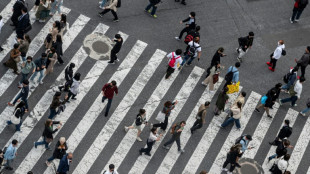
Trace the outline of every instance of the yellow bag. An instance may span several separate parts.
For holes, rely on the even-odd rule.
[[[228,90],[227,94],[231,94],[239,91],[239,89],[240,81],[239,81],[235,84],[227,85],[228,89]]]

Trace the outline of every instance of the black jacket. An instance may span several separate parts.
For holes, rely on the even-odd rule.
[[[123,38],[121,38],[121,41],[115,40],[114,40],[116,43],[112,49],[111,51],[117,53],[119,52],[122,46],[123,40]]]
[[[17,1],[16,2],[13,7],[13,13],[11,19],[14,25],[17,26],[18,21],[18,17],[22,15],[22,12],[21,11],[24,6],[24,1],[19,0]]]
[[[287,137],[287,131],[288,131],[290,127],[286,125],[282,127],[277,137],[281,139],[282,140]]]
[[[65,104],[66,102],[66,100],[65,100],[61,102],[59,98],[56,96],[54,96],[52,102],[50,106],[50,109],[55,109],[61,105],[61,104]]]
[[[44,69],[43,67],[42,69],[42,66],[46,66],[46,58],[42,59],[44,58],[38,58],[40,59],[36,59],[34,62],[36,66],[35,70],[38,71],[40,71]],[[37,70],[37,67],[39,67],[39,70]]]
[[[52,45],[52,47],[54,47],[56,51],[57,55],[58,57],[59,55],[59,57],[63,55],[63,53],[62,44],[64,43],[60,42],[54,42]]]
[[[26,107],[24,106],[20,108],[17,108],[17,112],[15,109],[14,113],[15,111],[15,115],[16,117],[21,119],[22,121],[22,118],[25,113]]]
[[[246,37],[241,37],[238,39],[239,45],[242,49],[243,51],[247,51],[245,50],[249,47],[252,46],[254,38],[249,38],[249,36],[244,36]],[[246,45],[248,47],[246,48],[245,47]]]
[[[190,29],[195,29],[196,28],[195,19],[194,17],[194,22],[190,23],[189,26]],[[187,22],[192,18],[189,17],[187,18],[181,22],[183,22],[183,23]],[[187,23],[186,25],[188,25]]]
[[[211,61],[211,66],[210,67],[214,66],[215,64],[216,66],[216,62],[220,63],[221,56],[222,58],[223,56],[220,52],[219,54],[217,50],[213,57]]]
[[[54,131],[53,128],[53,126],[50,127],[46,126],[45,127],[44,131],[42,135],[43,136],[46,138],[54,139],[53,138],[53,134],[58,131],[57,127]],[[53,124],[58,124],[61,122],[57,121],[53,121]]]
[[[60,142],[58,141],[55,147],[55,149],[53,153],[53,157],[54,157],[58,159],[62,159],[62,157],[66,154],[66,150],[68,149],[66,142],[64,143],[65,149],[58,149],[59,145],[60,147]]]
[[[70,68],[70,66],[67,66],[66,70],[65,68],[65,77],[66,81],[71,81],[73,77],[73,70],[74,69]]]
[[[149,2],[156,5],[157,4],[161,2],[161,0],[149,0]]]
[[[237,151],[230,151],[227,155],[227,161],[229,161],[229,163],[234,164],[236,163],[236,160],[239,155],[239,152]]]
[[[281,144],[280,142],[276,149],[277,158],[281,157],[287,154],[287,149],[284,145],[282,141]]]
[[[21,30],[25,30],[25,29],[30,23],[29,15],[27,12],[18,22],[16,29],[17,31],[19,30],[23,31]]]

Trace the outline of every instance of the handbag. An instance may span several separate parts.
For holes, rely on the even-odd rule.
[[[160,111],[157,116],[156,119],[156,120],[160,122],[164,122],[165,118],[165,114],[164,113]]]
[[[229,90],[228,90],[227,94],[231,94],[239,91],[239,88],[240,82],[239,80],[236,84],[232,84],[228,85],[227,86]]]
[[[14,58],[14,60],[17,64],[18,63],[22,60],[21,59],[19,55],[18,57]]]
[[[214,74],[213,77],[213,84],[217,83],[219,79],[219,74]]]
[[[18,110],[21,110],[19,109],[20,108],[16,109],[12,116],[11,116],[10,120],[13,124],[17,125],[20,124],[21,121],[20,118],[19,118],[15,116],[17,111]]]

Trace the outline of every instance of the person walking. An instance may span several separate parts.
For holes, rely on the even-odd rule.
[[[10,106],[15,106],[16,102],[23,101],[25,102],[26,110],[28,110],[28,100],[27,100],[29,92],[29,81],[26,79],[25,79],[22,84],[23,87],[22,87],[20,92],[16,97],[13,102],[14,103],[8,102],[9,107]]]
[[[171,75],[175,70],[176,69],[181,66],[182,60],[182,56],[181,58],[182,50],[180,49],[178,49],[174,52],[172,52],[167,55],[168,61],[168,67],[166,71],[165,79],[169,79]]]
[[[214,93],[215,92],[214,89],[214,84],[217,82],[220,72],[223,68],[218,62],[208,71],[210,71],[209,75],[206,78],[202,83],[202,85],[206,86],[209,85],[209,91],[210,93]]]
[[[149,5],[147,6],[146,7],[144,11],[150,13],[152,17],[157,18],[157,15],[155,14],[157,9],[157,5],[162,1],[160,0],[149,0]],[[150,10],[152,7],[152,11]]]
[[[39,72],[40,74],[40,76],[37,82],[40,84],[44,84],[43,83],[42,79],[44,75],[44,70],[46,66],[46,61],[47,55],[46,53],[42,53],[41,56],[41,58],[35,60],[34,62],[36,66],[35,72],[34,73],[30,79],[30,81],[34,83],[34,78],[36,77]]]
[[[55,14],[56,12],[57,11],[60,16],[61,14],[61,8],[63,4],[63,0],[54,0],[54,3],[53,0],[52,1],[52,2],[50,10],[50,14],[51,16]]]
[[[114,164],[110,164],[109,166],[109,170],[108,171],[106,170],[102,173],[104,174],[119,174],[115,169],[115,165]]]
[[[185,0],[181,0],[181,4],[186,5],[186,4]],[[180,2],[180,0],[175,0],[175,2]]]
[[[30,24],[31,26],[30,21],[30,19],[27,8],[25,7],[23,7],[21,11],[22,11],[21,17],[20,15],[18,18],[18,23],[17,21],[16,31],[17,37],[18,39],[22,39],[24,38],[25,30]]]
[[[155,142],[160,140],[162,136],[162,135],[161,133],[158,137],[157,132],[157,128],[153,127],[151,130],[150,135],[146,142],[147,146],[147,148],[141,148],[139,151],[139,152],[141,156],[144,152],[145,155],[151,156],[150,151],[152,150],[152,146],[153,146]]]
[[[99,2],[99,8],[103,9],[104,11],[104,7],[107,2],[107,0],[101,0],[103,1]]]
[[[62,39],[63,37],[64,30],[65,31],[69,29],[69,23],[67,22],[67,18],[66,14],[61,14],[60,24],[61,28],[60,33],[59,31],[59,36],[60,34]]]
[[[288,93],[288,91],[295,82],[297,78],[297,74],[299,67],[297,66],[293,67],[295,68],[291,68],[289,73],[285,75],[283,79],[286,84],[281,87],[283,88],[281,88],[283,92]]]
[[[183,35],[186,32],[187,33],[192,30],[195,29],[196,26],[195,21],[196,23],[195,19],[196,13],[194,12],[190,12],[189,17],[182,21],[180,21],[180,24],[182,24],[186,22],[185,26],[186,27],[182,29],[178,37],[175,37],[175,39],[179,41],[181,40]]]
[[[68,146],[67,146],[65,137],[60,137],[59,141],[56,143],[55,148],[55,149],[52,156],[46,161],[46,165],[49,166],[50,166],[50,164],[55,158],[58,159],[62,159],[68,149]]]
[[[45,39],[45,48],[47,49],[51,49],[52,45],[52,44],[56,42],[57,35],[59,34],[61,30],[61,26],[59,21],[55,21],[53,24],[53,26],[49,31],[50,33],[48,34],[52,37],[48,39]]]
[[[6,164],[5,165],[4,163],[5,169],[9,170],[13,170],[13,167],[12,169],[11,165],[13,161],[17,155],[17,150],[18,142],[15,138],[13,141],[12,139],[12,142],[8,147],[4,155],[4,159],[6,160]]]
[[[210,103],[211,102],[207,101],[203,104],[201,104],[201,105],[198,109],[198,111],[196,116],[196,120],[191,128],[190,127],[191,134],[193,134],[195,130],[200,129],[206,122],[205,123],[205,118],[207,113],[207,109],[209,108]]]
[[[24,62],[26,61],[26,56],[29,49],[29,46],[31,42],[30,36],[28,34],[24,34],[23,39],[22,41],[22,39],[18,39],[18,43],[20,44],[19,49],[21,53],[21,57]]]
[[[230,66],[228,69],[228,71],[226,75],[225,76],[226,83],[224,84],[223,88],[227,87],[227,85],[236,84],[239,80],[239,72],[238,68],[239,68],[241,64],[238,61],[237,63],[236,61],[235,66]]]
[[[17,0],[13,6],[13,10],[12,8],[13,13],[11,19],[11,20],[13,23],[9,25],[17,27],[18,23],[18,19],[22,14],[22,10],[25,6],[25,4],[24,0]]]
[[[24,101],[21,101],[16,107],[14,111],[13,115],[19,119],[20,120],[19,124],[15,124],[16,131],[21,131],[20,126],[21,128],[22,122],[22,118],[25,113],[28,112],[27,107],[26,109],[26,105]],[[10,121],[7,121],[8,126],[9,125],[13,124],[12,120],[8,120]]]
[[[220,125],[219,126],[219,127],[224,128],[233,122],[235,122],[237,129],[238,130],[240,130],[241,126],[240,123],[240,119],[242,115],[242,104],[243,103],[239,102],[238,101],[237,106],[234,106],[230,108],[230,109],[232,113],[232,117],[231,117],[225,121],[225,122]]]
[[[294,23],[298,22],[301,15],[303,11],[306,7],[308,4],[308,0],[295,0],[293,11],[292,16],[290,19],[291,24],[292,23]]]
[[[226,173],[228,174],[232,174],[233,170],[235,169],[238,158],[239,155],[240,157],[240,154],[241,144],[235,144],[237,145],[233,145],[230,149],[230,150],[227,154],[226,159],[222,167],[222,171],[228,172]],[[228,164],[230,164],[230,168],[229,170],[227,169],[226,168]]]
[[[67,174],[67,173],[69,170],[70,164],[72,163],[73,155],[72,153],[66,153],[68,154],[64,155],[60,161],[58,168],[56,172],[56,174]]]
[[[57,59],[57,55],[56,51],[54,47],[51,47],[53,48],[47,50],[46,52],[47,56],[46,67],[45,75],[49,74],[53,72],[53,68],[55,63]]]
[[[36,149],[38,145],[45,145],[45,149],[48,150],[50,150],[49,143],[51,143],[53,140],[53,134],[59,130],[61,128],[62,124],[60,121],[52,121],[51,119],[47,119],[45,122],[45,128],[42,135],[43,139],[43,141],[39,142],[34,142],[34,146]],[[58,124],[57,128],[54,130],[53,131],[53,126],[54,124]]]
[[[184,121],[179,122],[181,123],[177,123],[172,126],[171,132],[172,136],[163,146],[163,148],[167,149],[167,150],[171,149],[168,147],[168,145],[174,143],[172,142],[176,141],[178,147],[178,151],[179,153],[183,153],[186,152],[182,149],[181,148],[180,138],[181,134],[184,129],[184,127],[186,124],[186,122]]]
[[[285,55],[284,51],[285,52],[284,48],[285,49],[284,41],[283,40],[279,40],[278,43],[277,47],[274,52],[270,55],[270,62],[265,63],[270,67],[268,67],[270,71],[271,70],[273,73],[275,70],[276,64],[279,59],[280,59],[282,55]]]
[[[105,117],[109,116],[108,115],[109,110],[111,106],[114,95],[114,92],[117,96],[118,92],[118,89],[116,81],[112,80],[114,81],[111,81],[111,83],[108,83],[103,86],[102,91],[102,96],[103,94],[102,100],[102,102],[103,104],[105,100],[108,99],[108,101],[105,113]]]
[[[285,173],[287,169],[289,164],[288,162],[290,158],[290,154],[287,154],[285,155],[278,160],[276,164],[276,168],[275,171],[272,172],[272,174],[287,174]]]
[[[290,141],[286,139],[285,139],[280,143],[279,144],[276,149],[276,153],[273,155],[269,157],[268,156],[268,161],[269,163],[272,159],[276,158],[279,158],[287,154],[287,148],[294,148],[292,147],[294,146],[290,145]]]
[[[147,126],[146,115],[146,111],[145,109],[141,109],[140,108],[139,113],[136,117],[135,123],[131,126],[125,126],[125,130],[127,133],[129,129],[137,129],[138,131],[136,140],[141,142],[143,140],[140,137],[140,135],[142,131],[141,126],[142,124],[146,124]]]
[[[195,29],[190,30],[185,37],[184,42],[187,46],[186,51],[183,53],[186,54],[190,46],[188,46],[188,43],[194,39],[194,38],[199,37],[200,39],[200,32],[199,34],[200,28],[200,26],[196,26]]]
[[[227,102],[229,98],[228,94],[227,96],[228,89],[229,88],[225,87],[224,88],[219,94],[217,98],[215,110],[214,108],[214,112],[215,116],[216,116],[220,115],[223,110],[224,110],[225,106],[225,105]]]
[[[309,111],[310,111],[310,99],[309,97],[306,104],[307,108],[306,108],[299,113],[303,116],[307,116],[304,114]]]
[[[104,7],[103,6],[104,10],[98,14],[102,19],[103,17],[103,15],[109,12],[110,10],[111,12],[114,17],[113,22],[118,22],[119,20],[119,19],[116,12],[117,10],[117,8],[118,0],[110,0],[110,4],[108,6]]]
[[[80,89],[79,90],[80,82],[80,73],[76,73],[73,78],[73,80],[72,85],[71,85],[68,93],[68,97],[66,101],[66,102],[70,103],[70,97],[72,100],[76,100],[76,98],[75,98],[78,93],[79,93]]]
[[[5,66],[9,68],[13,69],[13,73],[16,73],[14,74],[19,75],[18,68],[17,69],[17,64],[20,60],[21,52],[19,50],[19,45],[20,44],[16,43],[13,48],[10,52],[10,58],[4,63],[2,64]]]
[[[238,38],[239,47],[237,48],[236,49],[237,53],[239,54],[237,58],[238,61],[241,62],[242,62],[243,59],[242,58],[248,51],[252,47],[254,39],[254,34],[251,30],[251,32],[249,32],[248,36]]]
[[[280,143],[285,139],[289,138],[292,133],[292,128],[289,126],[290,122],[289,120],[285,120],[284,122],[284,126],[281,129],[274,141],[268,143],[271,145],[277,146]]]
[[[289,90],[290,97],[284,99],[280,99],[279,102],[281,106],[282,104],[287,102],[291,102],[291,106],[297,106],[296,102],[298,98],[299,100],[300,98],[300,97],[302,90],[302,85],[305,81],[305,78],[304,77],[300,77],[299,81],[298,79],[294,86],[292,86]]]
[[[275,101],[274,99],[276,95],[276,91],[274,90],[269,90],[266,95],[261,98],[261,102],[255,109],[255,111],[259,113],[260,112],[259,108],[264,107],[264,111],[265,110],[268,117],[271,118],[273,117],[270,114],[269,109],[273,106]]]
[[[240,102],[241,102],[242,106],[242,108],[245,102],[246,92],[244,91],[242,91],[234,102],[231,106],[232,107],[238,107],[237,103]],[[225,112],[227,113],[229,117],[233,116],[233,114],[231,110],[230,109],[229,107]]]
[[[155,127],[156,128],[160,127],[160,131],[159,134],[162,134],[160,133],[165,132],[168,125],[169,115],[170,117],[171,112],[175,107],[178,102],[177,100],[174,102],[169,101],[165,102],[163,110],[161,111],[160,112],[164,114],[164,118],[165,117],[163,122],[161,121],[158,123],[152,125],[151,127]]]
[[[211,61],[211,63],[209,67],[208,67],[206,71],[207,71],[207,73],[206,77],[208,77],[210,75],[210,71],[212,67],[213,67],[217,64],[220,64],[221,62],[221,57],[223,57],[227,55],[225,54],[224,53],[224,49],[225,48],[221,47],[219,48],[218,48]]]
[[[236,163],[236,167],[241,168],[240,164],[238,162],[241,157],[242,157],[246,150],[250,150],[254,148],[252,147],[248,147],[250,141],[252,141],[252,137],[253,136],[249,135],[246,134],[241,136],[236,140],[235,144],[241,144],[241,152],[238,156]]]
[[[72,85],[73,81],[73,69],[75,68],[75,64],[74,63],[70,63],[70,65],[66,67],[65,72],[65,81],[66,79],[65,85],[62,85],[58,87],[59,91],[62,91],[63,87],[65,89],[63,90],[68,92],[71,85]]]
[[[63,54],[63,50],[62,47],[63,43],[62,38],[60,34],[59,33],[56,37],[56,42],[53,43],[52,46],[53,47],[55,48],[57,55],[57,61],[60,65],[64,64],[64,62],[62,58]]]
[[[301,71],[301,77],[304,77],[306,68],[310,62],[310,46],[306,46],[308,47],[306,48],[305,52],[301,58],[300,60],[299,58],[298,62],[296,58],[295,61],[296,62],[298,67],[300,67]]]
[[[20,81],[19,82],[18,88],[22,88],[23,86],[22,84],[24,80],[28,80],[28,77],[31,71],[33,74],[35,71],[36,66],[34,62],[33,63],[32,58],[33,57],[29,56],[27,57],[27,61],[26,61],[22,64],[21,73],[22,77]]]
[[[57,113],[56,109],[60,106],[64,104],[65,104],[68,99],[68,95],[66,95],[63,101],[60,101],[61,93],[62,92],[56,92],[53,98],[52,102],[50,106],[50,113],[48,117],[48,119],[53,119],[57,114]]]
[[[189,66],[193,60],[197,57],[198,61],[200,60],[201,54],[201,47],[199,43],[199,37],[195,37],[197,38],[194,38],[194,40],[188,43],[188,47],[189,45],[190,47],[187,53],[184,57],[180,67],[179,68],[180,71],[185,63],[186,63],[186,66]]]
[[[35,16],[37,21],[38,19],[40,23],[41,21],[43,24],[46,20],[46,19],[49,15],[50,11],[50,7],[51,1],[49,0],[40,0],[40,3],[37,10]]]
[[[113,38],[114,43],[115,41],[116,43],[113,47],[110,54],[110,61],[107,63],[113,64],[116,62],[114,61],[119,61],[118,57],[117,56],[117,52],[118,54],[121,48],[123,43],[123,39],[120,34],[116,34],[114,40]]]

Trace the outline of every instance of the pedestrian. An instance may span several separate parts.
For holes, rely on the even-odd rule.
[[[113,22],[118,22],[119,20],[116,12],[117,10],[117,5],[119,0],[110,0],[110,4],[107,6],[102,8],[104,9],[104,10],[98,14],[102,19],[103,17],[103,15],[110,11],[111,11],[111,12],[114,17]]]
[[[182,50],[180,49],[178,49],[174,52],[172,52],[167,55],[168,61],[168,67],[166,71],[165,79],[169,79],[171,75],[175,70],[176,69],[181,66],[182,60],[182,56],[181,58]]]
[[[210,72],[208,76],[206,78],[202,83],[202,85],[206,86],[209,85],[209,91],[210,93],[214,93],[215,92],[214,89],[214,85],[217,81],[215,80],[218,80],[220,72],[224,67],[222,67],[218,62],[209,70]]]
[[[116,34],[114,40],[113,38],[114,43],[115,41],[116,43],[113,47],[110,54],[110,61],[107,63],[113,64],[116,62],[114,61],[119,61],[118,57],[117,56],[117,52],[118,54],[121,48],[123,43],[123,39],[120,34]]]
[[[118,174],[118,173],[115,169],[115,165],[114,164],[110,164],[109,166],[109,170],[107,172],[106,170],[102,173],[105,174]]]
[[[65,14],[61,14],[60,24],[61,28],[60,32],[59,33],[61,36],[62,39],[63,37],[64,30],[65,31],[69,29],[69,23],[67,21],[67,16]]]
[[[73,155],[72,153],[66,153],[68,154],[64,155],[60,161],[56,174],[67,174],[67,173],[69,170],[70,164],[72,163]]]
[[[21,101],[16,107],[14,111],[13,115],[20,120],[19,124],[15,124],[16,131],[21,131],[20,126],[21,128],[22,122],[22,118],[25,113],[29,111],[27,110],[26,106],[26,103],[23,101]],[[9,125],[13,124],[12,120],[8,120],[10,121],[7,121],[8,126]]]
[[[76,73],[73,78],[72,86],[71,84],[70,87],[68,94],[68,97],[66,101],[66,102],[70,103],[70,97],[72,100],[76,100],[76,98],[75,98],[78,93],[79,93],[80,89],[79,89],[81,81],[80,83],[80,73]]]
[[[294,85],[295,82],[297,78],[297,74],[299,67],[297,66],[296,65],[293,69],[291,68],[289,73],[285,75],[283,79],[286,84],[281,87],[283,88],[281,88],[283,92],[288,93],[288,91],[292,85]]]
[[[227,87],[227,85],[236,84],[239,80],[239,73],[238,68],[239,68],[241,64],[238,61],[237,63],[236,61],[235,66],[230,66],[228,69],[228,71],[226,75],[225,76],[226,83],[224,84],[223,88]]]
[[[248,147],[250,141],[252,141],[252,136],[250,135],[244,134],[246,135],[243,135],[238,138],[237,139],[235,143],[236,144],[241,144],[241,152],[238,156],[236,164],[237,165],[235,166],[240,168],[241,167],[239,163],[238,162],[239,160],[245,152],[246,150],[250,150],[254,148],[252,147]]]
[[[299,100],[300,98],[300,97],[302,90],[302,84],[304,83],[305,79],[304,77],[300,77],[299,81],[298,79],[294,86],[291,86],[291,88],[289,90],[290,97],[284,99],[280,99],[279,102],[281,106],[282,104],[287,102],[291,102],[291,106],[297,106],[296,102],[298,98]]]
[[[34,8],[30,11],[36,12],[37,11],[40,4],[41,0],[35,0],[35,3]]]
[[[155,14],[157,9],[157,5],[162,1],[160,0],[149,0],[149,5],[147,6],[146,7],[144,11],[150,13],[152,17],[157,18],[157,15]],[[152,11],[150,10],[152,7]]]
[[[239,102],[241,102],[242,106],[242,108],[245,102],[246,92],[244,91],[242,91],[234,102],[231,106],[232,107],[236,106],[235,107],[239,106],[236,104]],[[229,107],[225,112],[227,113],[230,118],[233,114],[230,109]]]
[[[52,156],[46,161],[46,165],[49,166],[50,166],[51,160],[52,162],[55,158],[58,159],[62,159],[68,149],[66,142],[66,141],[65,137],[60,137],[59,141],[56,143],[55,148],[55,149]]]
[[[103,86],[102,91],[102,95],[103,95],[102,99],[102,103],[104,103],[105,100],[108,99],[108,101],[105,113],[105,117],[109,116],[108,115],[109,110],[111,106],[113,97],[115,92],[116,96],[118,93],[118,89],[116,81],[112,80],[114,81],[111,81],[111,83],[108,83]]]
[[[32,58],[33,57],[29,56],[27,57],[27,61],[25,61],[22,65],[21,69],[21,73],[22,77],[20,81],[19,80],[18,88],[22,88],[23,86],[22,84],[24,80],[28,80],[28,77],[31,71],[33,74],[35,71],[36,66],[34,62],[33,63]]]
[[[273,73],[275,70],[276,64],[279,59],[280,59],[282,55],[284,56],[286,54],[284,49],[285,49],[284,41],[283,40],[279,40],[277,44],[278,44],[276,49],[275,50],[270,56],[270,62],[265,63],[270,67],[268,67]]]
[[[186,27],[182,29],[178,37],[175,37],[175,39],[179,41],[181,40],[183,35],[186,32],[187,33],[192,30],[195,29],[196,26],[195,21],[196,23],[195,18],[196,15],[195,12],[190,12],[189,17],[182,21],[180,21],[180,24],[182,24],[186,22],[185,26]],[[184,1],[186,0],[181,0]]]
[[[264,111],[265,110],[268,117],[271,118],[273,117],[270,114],[269,109],[272,108],[273,105],[275,101],[276,100],[272,100],[275,98],[276,92],[275,90],[269,90],[266,95],[261,98],[261,102],[255,109],[255,111],[259,113],[260,112],[259,108],[264,107]]]
[[[197,58],[199,62],[201,55],[201,47],[199,43],[199,37],[195,37],[197,38],[194,38],[194,40],[188,43],[188,47],[189,45],[190,47],[187,53],[184,57],[180,67],[179,68],[180,71],[185,63],[186,63],[186,66],[189,66],[194,59]]]
[[[225,122],[220,125],[218,125],[222,128],[224,128],[230,124],[230,123],[235,122],[237,129],[238,130],[240,130],[241,126],[240,123],[240,119],[242,116],[242,104],[243,103],[239,102],[238,101],[237,106],[234,106],[230,108],[230,109],[232,113],[232,117],[228,118]]]
[[[31,42],[30,36],[28,34],[24,34],[23,39],[22,41],[22,39],[18,39],[18,43],[20,44],[19,49],[21,53],[21,57],[24,62],[26,61],[26,56],[29,49],[29,46]]]
[[[31,82],[35,83],[34,80],[34,79],[39,72],[40,74],[40,76],[37,82],[40,84],[44,84],[43,83],[42,79],[44,75],[44,73],[43,73],[46,66],[46,61],[47,55],[46,53],[42,53],[41,56],[41,58],[35,60],[34,62],[36,66],[35,72],[34,73],[30,79]]]
[[[187,46],[186,51],[184,54],[187,53],[188,50],[190,46],[188,46],[188,43],[194,39],[194,38],[199,37],[200,39],[200,32],[199,34],[200,28],[200,26],[196,26],[195,29],[190,30],[185,37],[184,42]]]
[[[1,30],[4,25],[3,18],[0,14],[0,33],[1,35]],[[3,49],[0,44],[0,52],[4,51],[3,50]]]
[[[53,98],[52,102],[50,106],[50,116],[49,114],[48,119],[53,119],[57,114],[57,113],[56,109],[60,107],[59,106],[63,105],[65,104],[67,99],[68,99],[68,98],[67,94],[62,102],[60,99],[61,95],[61,92],[56,92]]]
[[[181,4],[186,5],[186,4],[185,0],[182,0],[181,3]],[[175,2],[180,2],[180,0],[175,0]]]
[[[301,15],[303,11],[306,7],[308,4],[308,0],[295,0],[293,11],[292,16],[290,19],[291,24],[292,23],[294,23],[298,22]]]
[[[16,97],[13,102],[14,103],[9,102],[8,104],[9,106],[13,106],[17,103],[16,102],[24,101],[25,103],[26,108],[28,111],[28,100],[27,100],[29,92],[29,82],[26,78],[22,83],[22,86],[24,87],[22,87],[20,92]]]
[[[227,154],[226,159],[222,167],[222,171],[228,172],[226,173],[228,174],[232,174],[232,173],[235,168],[237,163],[238,157],[240,154],[241,144],[235,144],[237,145],[233,145],[230,149],[230,150]],[[227,169],[226,168],[228,164],[230,164],[230,168],[229,170]]]
[[[211,102],[207,101],[203,104],[201,104],[201,105],[198,109],[197,115],[196,116],[196,120],[193,125],[190,129],[191,133],[193,134],[196,129],[200,129],[206,122],[205,123],[205,118],[207,113],[207,109],[209,108],[210,103]]]
[[[310,50],[310,46],[307,46],[306,50],[305,51],[305,52],[301,58],[300,60],[299,58],[298,62],[296,58],[295,61],[297,64],[297,66],[299,66],[301,70],[301,77],[304,77],[306,68],[310,62],[310,56],[309,54]]]
[[[15,138],[13,141],[12,139],[12,142],[8,147],[4,155],[4,159],[6,160],[6,164],[4,164],[5,168],[5,169],[9,170],[13,170],[13,167],[12,169],[11,165],[14,159],[17,155],[17,151],[16,153],[17,150],[18,142]]]
[[[273,155],[269,157],[268,156],[268,161],[269,163],[272,159],[276,158],[279,158],[287,154],[287,148],[294,148],[292,147],[294,146],[290,145],[290,141],[286,139],[285,139],[280,143],[279,144],[276,149],[276,153]]]
[[[50,11],[50,7],[51,1],[49,0],[40,0],[40,3],[37,10],[35,16],[37,21],[38,19],[39,21],[40,22],[45,22],[47,17],[49,16]]]
[[[25,4],[24,0],[17,0],[13,6],[13,10],[12,8],[13,13],[11,19],[11,20],[13,23],[9,25],[17,27],[18,23],[18,20],[19,18],[22,14],[22,10],[25,6]]]
[[[206,77],[208,77],[210,73],[211,68],[215,66],[216,64],[220,64],[221,62],[221,57],[223,57],[227,55],[225,54],[224,53],[224,49],[225,48],[222,47],[218,48],[211,61],[211,63],[209,67],[207,69],[207,73]]]
[[[157,128],[153,127],[151,130],[150,135],[146,142],[147,146],[147,148],[141,148],[139,151],[139,152],[141,156],[144,152],[145,155],[151,156],[150,151],[152,150],[152,146],[153,146],[155,142],[160,140],[162,136],[162,134],[158,135],[157,134]]]
[[[18,69],[17,67],[17,63],[21,60],[20,55],[21,57],[21,52],[19,50],[19,45],[20,44],[16,43],[13,48],[10,52],[10,57],[4,64],[3,62],[4,66],[5,66],[9,68],[13,69],[13,73],[16,73],[14,74],[19,75]]]
[[[60,121],[52,121],[51,119],[47,119],[45,122],[45,128],[42,135],[43,139],[43,141],[39,142],[34,142],[34,145],[36,149],[38,145],[45,145],[45,149],[48,150],[50,150],[49,143],[51,143],[53,140],[53,134],[56,132],[61,128],[62,124]],[[53,126],[54,124],[58,124],[57,128],[53,130]]]
[[[302,116],[306,116],[305,113],[309,111],[310,111],[310,99],[309,97],[306,104],[307,108],[300,112],[300,113]]]
[[[285,120],[284,122],[284,126],[281,129],[274,141],[268,143],[271,145],[277,146],[280,143],[285,139],[289,138],[292,133],[292,128],[289,126],[290,122],[289,120]]]
[[[99,2],[99,8],[103,9],[104,11],[104,7],[107,2],[107,0],[101,0],[103,1]]]
[[[228,89],[226,86],[219,94],[217,98],[216,105],[214,111],[215,116],[216,116],[220,115],[223,110],[224,110],[225,106],[225,105],[227,102],[229,98],[228,94],[227,96]]]
[[[52,0],[50,11],[50,14],[51,16],[55,14],[56,12],[57,9],[58,14],[61,15],[61,8],[63,4],[63,0]]]
[[[164,114],[164,121],[161,120],[160,122],[152,125],[151,127],[155,127],[156,128],[160,127],[160,129],[159,134],[160,134],[165,131],[168,125],[169,115],[170,117],[171,112],[175,107],[178,102],[177,99],[175,102],[167,101],[165,102],[164,107],[160,113]]]
[[[66,67],[65,72],[65,81],[66,79],[65,85],[62,85],[58,87],[59,91],[62,91],[63,87],[65,89],[63,90],[69,92],[70,86],[72,85],[73,81],[73,69],[75,68],[75,64],[74,63],[70,63],[70,65]]]
[[[31,26],[30,21],[30,19],[27,8],[25,7],[23,7],[21,11],[22,12],[21,16],[18,17],[18,23],[17,21],[16,31],[17,37],[18,39],[22,39],[24,38],[25,30],[30,24]]]
[[[181,148],[180,138],[181,134],[184,129],[184,127],[186,124],[186,122],[184,121],[179,122],[181,123],[177,123],[172,126],[171,132],[172,136],[163,146],[163,148],[167,149],[167,150],[171,149],[168,147],[168,145],[174,143],[172,142],[176,141],[178,147],[178,151],[179,153],[183,153],[186,152],[182,149]]]
[[[53,43],[52,46],[53,47],[55,48],[57,55],[57,60],[58,64],[62,65],[63,63],[64,65],[64,62],[62,58],[63,54],[63,50],[62,47],[63,43],[62,38],[60,34],[59,33],[56,37],[56,42]]]
[[[53,24],[53,27],[48,31],[50,32],[45,40],[45,47],[46,49],[50,49],[52,46],[52,44],[56,42],[56,38],[58,34],[59,34],[61,30],[61,26],[59,21],[55,21]],[[50,37],[52,38],[47,38]]]
[[[145,109],[141,109],[140,108],[139,113],[136,117],[135,123],[131,126],[127,127],[128,126],[125,126],[125,130],[127,133],[129,129],[137,129],[138,131],[136,140],[141,142],[143,140],[140,137],[140,135],[142,131],[141,126],[142,124],[146,124],[146,126],[148,122],[146,120],[146,111]]]
[[[53,47],[50,49],[46,50],[47,58],[46,64],[46,68],[45,75],[49,74],[53,72],[53,68],[55,63],[57,59],[57,55],[56,51],[54,47]]]
[[[286,174],[283,172],[286,172],[286,168],[287,170],[289,164],[288,162],[290,158],[290,154],[287,154],[285,155],[278,160],[274,169],[272,169],[274,170],[270,172],[273,174]]]
[[[238,61],[241,62],[242,62],[243,59],[241,58],[249,51],[247,50],[251,49],[254,39],[254,34],[251,30],[251,32],[249,32],[248,36],[238,38],[239,47],[237,48],[236,49],[237,53],[239,54],[237,58]]]

